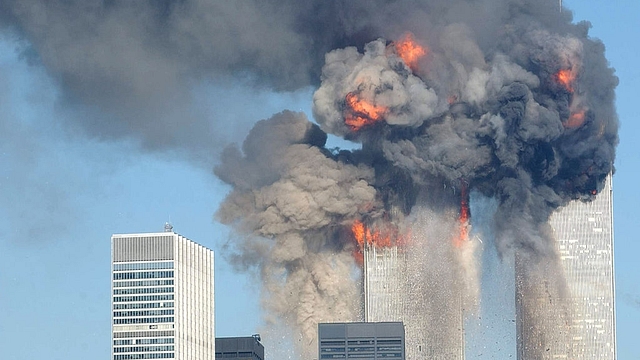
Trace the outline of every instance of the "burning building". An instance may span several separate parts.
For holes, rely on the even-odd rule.
[[[492,224],[498,253],[504,258],[518,258],[518,293],[524,304],[542,294],[553,300],[549,306],[523,306],[519,310],[530,311],[528,326],[544,330],[547,319],[567,330],[558,341],[560,354],[569,352],[566,340],[574,337],[566,277],[549,219],[556,209],[574,200],[590,202],[605,187],[605,180],[612,171],[617,137],[617,120],[612,101],[616,79],[604,58],[602,44],[588,37],[582,25],[570,25],[567,13],[558,14],[553,2],[505,2],[513,15],[490,31],[456,12],[473,2],[425,2],[423,9],[449,15],[436,18],[425,14],[425,26],[418,22],[401,22],[406,31],[365,31],[368,41],[332,50],[326,54],[319,85],[313,96],[313,124],[304,114],[285,111],[257,123],[240,147],[227,147],[215,174],[234,187],[219,209],[217,218],[242,233],[232,260],[241,267],[255,269],[265,285],[263,302],[269,322],[293,329],[303,358],[311,357],[316,347],[315,330],[318,322],[377,321],[404,321],[408,358],[461,359],[464,355],[464,316],[478,306],[478,243],[470,235],[469,192],[495,199],[497,207]],[[326,147],[328,133],[360,144],[353,149],[331,149]],[[536,346],[534,352],[548,351]],[[529,358],[544,358],[540,353]]]
[[[364,288],[364,320],[369,322],[392,321],[402,321],[406,328],[406,351],[408,359],[464,359],[463,304],[461,278],[454,249],[432,241],[425,240],[423,232],[410,237],[415,243],[398,246],[380,247],[373,245],[365,245],[364,250],[363,276]]]
[[[360,222],[354,223],[353,232],[358,244],[358,254],[362,253],[364,320],[373,322],[388,321],[402,321],[406,327],[406,352],[409,359],[464,359],[464,307],[474,307],[477,288],[476,268],[466,268],[475,264],[465,257],[472,256],[476,244],[470,243],[468,237],[468,220],[469,214],[467,194],[463,186],[459,214],[453,211],[443,214],[438,211],[416,208],[412,219],[408,221],[411,229],[400,235],[398,231],[370,230]],[[469,285],[474,291],[468,293]],[[458,214],[458,223],[454,218]],[[473,269],[472,273],[464,272]]]
[[[533,291],[523,264],[517,263],[516,270],[517,342],[519,359],[543,359],[566,358],[579,360],[594,359],[616,359],[616,344],[613,257],[613,222],[611,177],[608,177],[603,191],[590,203],[573,202],[555,212],[551,217],[550,222],[556,241],[560,265],[563,271],[567,288],[565,293],[554,296],[538,287],[537,291]],[[542,313],[553,313],[554,309],[556,313],[549,319],[535,321],[531,318]],[[549,283],[544,279],[538,279],[538,284]],[[557,319],[562,319],[558,325]]]
[[[605,187],[606,177],[613,172],[618,126],[613,94],[618,81],[604,54],[604,44],[590,37],[588,22],[573,23],[571,11],[559,12],[556,0],[366,0],[160,1],[95,1],[3,0],[0,4],[1,28],[25,38],[24,58],[46,67],[70,104],[78,102],[100,111],[100,116],[84,116],[81,105],[71,125],[101,139],[133,137],[148,149],[176,149],[207,157],[223,137],[222,124],[184,104],[199,104],[201,99],[190,96],[204,84],[237,80],[244,85],[284,91],[314,87],[312,121],[304,114],[285,110],[255,124],[240,147],[234,144],[224,149],[214,173],[231,187],[215,217],[237,231],[227,251],[234,266],[260,277],[266,327],[291,330],[297,353],[311,359],[316,349],[316,324],[419,314],[416,321],[407,325],[407,351],[427,351],[435,357],[459,358],[462,340],[461,318],[478,304],[478,264],[468,210],[468,193],[493,199],[498,206],[490,225],[500,257],[508,260],[517,252],[521,304],[540,298],[552,299],[549,306],[521,306],[528,325],[541,331],[529,340],[533,352],[548,351],[536,344],[549,326],[539,323],[548,318],[566,331],[560,337],[573,339],[575,314],[571,300],[570,278],[549,221],[556,209],[575,201],[591,202]],[[340,137],[354,143],[351,149],[327,148],[328,136]],[[394,306],[383,310],[384,292],[394,291]],[[360,224],[366,236],[359,239],[353,224]],[[213,113],[230,111],[221,100]],[[599,259],[581,257],[579,261],[589,264]]]

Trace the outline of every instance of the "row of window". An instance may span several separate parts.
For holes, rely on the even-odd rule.
[[[380,354],[374,355],[373,353],[367,354],[352,354],[346,355],[343,353],[341,354],[321,354],[320,359],[343,359],[347,358],[352,359],[356,358],[364,360],[384,358],[402,358],[402,353],[392,353]]]
[[[320,345],[323,346],[343,346],[345,345],[345,341],[343,340],[337,340],[339,341],[331,340],[321,340]]]
[[[155,310],[133,311],[117,311],[113,313],[114,317],[125,317],[146,316],[169,315],[174,315],[174,310],[172,309],[168,309],[164,310]]]
[[[387,344],[402,345],[402,339],[379,339],[375,340],[371,339],[362,339],[360,340],[350,340],[346,342],[349,345],[370,345],[379,344],[377,345]],[[327,345],[328,346],[336,345],[341,346],[345,346],[345,340],[321,340],[320,344],[323,346]]]
[[[120,296],[114,297],[114,302],[129,302],[152,301],[174,300],[174,294],[168,295],[155,295],[133,296]]]
[[[174,358],[174,354],[173,352],[171,353],[156,353],[136,354],[132,354],[114,355],[113,359],[115,360],[119,360],[142,359],[159,359]]]
[[[402,347],[400,346],[378,346],[377,349],[377,351],[402,351]]]
[[[175,336],[174,330],[159,330],[157,331],[134,331],[114,332],[114,338],[122,338],[143,337],[156,337]]]
[[[155,303],[139,303],[117,304],[113,305],[114,310],[131,309],[141,309],[164,308],[174,308],[174,302],[159,302]]]
[[[174,278],[174,271],[146,271],[144,272],[131,272],[113,273],[113,280],[122,280],[139,279],[162,278]]]
[[[114,319],[114,324],[118,325],[125,324],[134,324],[165,323],[174,322],[174,317],[156,317],[152,318],[130,318]]]
[[[378,344],[401,344],[403,340],[399,339],[377,339],[376,342]],[[366,343],[371,344],[373,344],[373,340],[364,340],[366,341],[360,340],[349,340],[348,343],[350,345],[354,345]]]
[[[165,280],[150,280],[128,281],[124,281],[114,282],[113,287],[130,287],[151,286],[174,285],[174,279],[167,279]]]
[[[221,358],[251,358],[255,355],[258,356],[252,352],[218,352],[214,355],[216,359]]]
[[[113,264],[113,271],[141,270],[145,270],[166,269],[174,269],[174,262],[147,262],[143,263],[137,262],[136,263],[120,264]]]
[[[174,338],[148,338],[146,339],[130,339],[114,340],[114,345],[123,345],[144,344],[173,344],[174,342]]]
[[[168,345],[164,346],[145,346],[123,347],[117,347],[113,349],[114,353],[131,352],[145,352],[168,351],[174,351],[174,346],[172,345]]]
[[[323,353],[338,352],[345,352],[345,348],[349,352],[372,352],[376,350],[376,347],[372,346],[359,346],[357,347],[347,347],[349,348],[341,347],[321,347],[320,351]],[[391,346],[385,345],[387,346],[378,346],[377,349],[378,352],[388,352],[392,351],[393,352],[402,351],[402,346]]]
[[[114,289],[114,295],[129,294],[142,294],[159,293],[163,293],[174,292],[174,287],[162,287],[160,288],[142,288],[120,289]]]

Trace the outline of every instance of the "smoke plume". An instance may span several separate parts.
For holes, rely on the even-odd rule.
[[[554,1],[511,0],[343,1],[265,1],[243,0],[235,2],[196,0],[127,1],[115,0],[1,0],[0,5],[0,31],[17,40],[22,57],[35,66],[43,65],[61,89],[60,102],[78,114],[65,120],[66,125],[101,139],[134,138],[147,148],[155,150],[176,149],[208,157],[213,143],[228,143],[220,134],[225,104],[217,102],[214,111],[203,110],[195,94],[204,83],[219,86],[246,84],[268,89],[294,90],[319,83],[325,54],[335,49],[355,46],[359,48],[378,38],[395,39],[409,30],[431,45],[444,38],[435,61],[442,64],[453,59],[434,76],[443,80],[438,87],[467,81],[474,67],[481,71],[486,56],[496,52],[520,51],[519,35],[537,28],[549,29],[553,34],[574,34],[580,38],[586,38],[587,24],[570,25],[570,12],[559,13]],[[612,84],[609,70],[602,74],[591,73],[606,82],[600,96],[607,97]],[[586,44],[594,52],[602,52],[598,43]],[[581,78],[583,84],[593,85],[594,81]],[[583,66],[606,66],[606,63]],[[495,39],[501,39],[500,50]]]
[[[552,297],[558,304],[552,309],[554,318],[569,322],[570,317],[563,302],[567,290],[547,222],[552,211],[572,200],[590,201],[602,188],[605,177],[612,172],[617,135],[617,121],[612,102],[616,79],[603,56],[603,45],[587,36],[587,24],[572,25],[568,13],[559,14],[550,2],[508,1],[446,2],[430,1],[416,4],[388,3],[368,6],[353,24],[364,44],[352,38],[349,46],[327,52],[318,88],[313,97],[313,114],[319,127],[308,122],[301,114],[283,113],[257,124],[241,149],[228,148],[216,173],[235,188],[221,206],[217,217],[248,235],[241,241],[239,260],[256,264],[265,278],[267,307],[300,331],[304,344],[313,344],[316,321],[351,320],[359,316],[358,280],[352,273],[361,261],[357,255],[363,244],[353,241],[357,234],[349,231],[355,222],[365,223],[372,246],[400,246],[416,257],[410,261],[420,280],[410,288],[418,288],[424,322],[436,325],[450,339],[455,337],[455,311],[446,313],[452,299],[465,299],[461,306],[469,310],[477,297],[477,265],[472,251],[461,249],[472,245],[465,229],[461,241],[456,229],[467,227],[464,194],[474,190],[499,202],[493,224],[499,253],[504,257],[517,253],[522,274],[519,286],[532,298]],[[362,144],[357,150],[330,151],[324,148],[325,132]],[[372,234],[392,227],[394,239],[382,241]],[[481,9],[496,9],[486,20],[471,16]],[[530,317],[533,327],[543,333],[547,326]],[[410,240],[403,243],[400,229],[410,229]],[[448,344],[433,355],[446,357]],[[335,40],[349,39],[350,32]],[[399,10],[393,22],[388,16]]]
[[[613,102],[617,78],[605,59],[603,43],[588,36],[589,23],[573,24],[570,11],[559,12],[556,0],[294,1],[236,1],[4,0],[0,2],[0,29],[22,40],[23,58],[45,67],[61,88],[63,102],[91,115],[71,117],[69,126],[81,128],[91,135],[110,138],[133,137],[151,149],[178,148],[196,154],[217,141],[222,124],[194,109],[192,92],[202,83],[225,84],[233,81],[265,89],[288,91],[316,85],[313,101],[314,124],[302,114],[286,111],[257,123],[242,145],[225,148],[215,174],[233,188],[217,212],[217,219],[239,231],[234,260],[239,267],[256,269],[263,279],[263,305],[275,322],[297,329],[305,358],[314,352],[316,322],[361,319],[360,259],[363,245],[358,243],[351,227],[360,221],[368,231],[393,234],[388,244],[422,252],[411,253],[419,273],[423,300],[438,313],[446,301],[432,281],[442,275],[465,308],[472,307],[477,291],[473,240],[468,237],[468,192],[475,191],[498,201],[493,225],[500,255],[517,254],[529,275],[521,280],[546,278],[560,299],[564,288],[547,222],[552,211],[572,200],[590,201],[602,188],[604,179],[613,169],[618,124]],[[362,145],[356,150],[329,150],[324,146],[329,133]],[[544,296],[536,286],[522,285],[536,296]],[[443,333],[448,333],[450,318],[443,318]],[[430,257],[429,250],[446,256]]]

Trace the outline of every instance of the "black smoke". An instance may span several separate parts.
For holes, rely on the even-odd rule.
[[[554,1],[493,0],[363,1],[273,1],[243,0],[236,2],[197,0],[130,1],[112,0],[1,0],[0,5],[0,30],[8,38],[15,39],[23,58],[35,66],[43,66],[62,89],[60,102],[80,113],[66,121],[90,135],[104,139],[134,138],[151,150],[180,149],[208,157],[212,142],[226,143],[220,134],[222,108],[211,112],[199,108],[193,94],[201,83],[224,86],[242,84],[281,91],[291,91],[319,84],[325,54],[334,49],[352,46],[360,48],[379,37],[394,39],[408,30],[427,40],[438,38],[447,24],[465,24],[474,34],[474,40],[486,54],[496,50],[496,39],[505,37],[505,23],[537,23],[558,33],[586,33],[586,25],[573,26],[569,10],[560,14]],[[483,53],[461,47],[453,50],[444,45],[442,51],[458,56],[464,64],[483,57]],[[437,76],[450,77],[455,69],[449,69]],[[525,31],[520,24],[515,30]]]
[[[347,47],[328,51],[313,100],[313,113],[319,128],[293,139],[282,129],[282,114],[258,124],[244,143],[245,152],[228,149],[216,173],[235,188],[220,208],[217,218],[273,245],[270,251],[262,252],[262,270],[274,266],[286,277],[301,273],[313,273],[311,260],[325,261],[354,251],[347,229],[357,219],[373,226],[390,223],[399,229],[418,218],[438,218],[452,228],[458,208],[463,187],[498,200],[493,224],[499,253],[507,259],[518,253],[522,282],[545,280],[544,295],[537,286],[522,285],[530,298],[553,297],[553,308],[535,310],[541,315],[564,314],[559,322],[570,322],[564,301],[567,291],[548,221],[555,210],[571,201],[591,201],[603,187],[605,178],[613,172],[618,122],[613,103],[616,78],[605,60],[603,44],[588,36],[588,24],[571,24],[568,13],[559,13],[552,2],[466,1],[441,3],[433,1],[414,4],[411,15],[395,1],[361,14],[370,15],[369,42],[361,44],[354,38]],[[394,51],[394,41],[405,33],[399,31],[410,31],[418,43],[427,48],[426,55],[410,68]],[[311,135],[322,131],[361,143],[360,150],[329,151],[319,142],[310,141]],[[383,116],[358,129],[345,120],[348,116],[378,116],[350,108],[353,95],[366,102]],[[292,327],[306,328],[309,322],[334,320],[328,307],[316,306],[313,314],[293,321],[285,311],[281,314]],[[322,298],[330,304],[336,301],[309,275],[304,289],[313,289],[314,299]],[[433,268],[423,279],[451,276],[458,283],[474,282]],[[451,258],[443,267],[469,269],[467,262]],[[299,155],[311,149],[317,158],[311,174],[307,170],[310,157]],[[295,258],[272,257],[285,249],[297,249]],[[241,184],[256,176],[266,181],[249,188]],[[299,116],[290,126],[300,128],[309,121]],[[396,21],[388,19],[391,10],[399,10]],[[244,255],[251,254],[250,246],[243,240]],[[348,258],[342,257],[339,268],[345,271]],[[291,303],[300,303],[301,293],[290,298]],[[388,26],[378,28],[380,19],[388,20]],[[545,334],[544,324],[531,324]],[[337,291],[333,295],[341,299],[350,298]],[[563,80],[558,73],[565,71],[570,80]],[[434,294],[431,302],[444,300]],[[362,23],[362,17],[354,22],[355,27]],[[555,339],[551,331],[544,338]],[[427,230],[426,239],[435,236]],[[304,172],[304,179],[293,173]]]
[[[66,119],[64,125],[107,139],[134,138],[150,149],[178,149],[197,154],[216,146],[226,125],[196,109],[192,92],[202,84],[234,84],[282,92],[317,86],[313,100],[314,124],[302,114],[284,111],[256,124],[241,148],[232,146],[224,150],[215,175],[233,187],[217,214],[219,221],[235,226],[243,236],[237,241],[238,264],[257,267],[266,286],[265,307],[305,334],[302,339],[311,340],[316,321],[358,319],[359,293],[353,274],[352,239],[348,229],[354,220],[365,220],[368,224],[391,223],[399,229],[428,209],[444,220],[457,210],[462,186],[498,200],[495,218],[496,243],[501,254],[517,253],[534,264],[556,258],[547,222],[551,213],[571,200],[589,201],[602,189],[606,176],[613,172],[618,124],[613,94],[617,80],[604,55],[604,44],[588,35],[589,23],[573,24],[570,11],[559,11],[556,0],[399,0],[315,1],[269,0],[209,1],[205,0],[147,1],[101,0],[0,0],[0,31],[17,39],[24,58],[35,66],[43,66],[62,90],[61,103],[85,114]],[[344,123],[347,94],[354,94],[386,109],[382,121],[355,131]],[[412,69],[393,52],[393,42],[408,32],[429,51]],[[325,148],[327,133],[361,143],[361,149],[335,151]],[[558,72],[566,70],[573,76],[569,85],[558,82]]]

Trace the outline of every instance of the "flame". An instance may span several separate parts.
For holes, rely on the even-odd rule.
[[[352,226],[352,232],[359,246],[362,247],[366,244],[371,245],[378,247],[388,247],[392,245],[392,236],[397,235],[397,231],[391,230],[382,231],[378,229],[372,230],[367,228],[362,221],[356,220]]]
[[[394,245],[400,245],[405,244],[409,235],[404,236],[400,235],[398,229],[394,226],[390,224],[386,224],[382,229],[377,229],[373,230],[369,228],[360,220],[355,220],[351,227],[352,233],[357,245],[353,253],[355,259],[358,264],[362,265],[364,258],[363,249],[367,246],[374,246],[378,248],[390,247]]]
[[[407,32],[401,39],[395,42],[394,46],[396,50],[397,55],[401,58],[410,69],[415,72],[417,69],[418,60],[427,54],[427,49],[416,42],[412,34]]]
[[[469,230],[469,222],[470,214],[469,203],[469,199],[467,186],[463,181],[461,188],[460,212],[459,217],[459,233],[458,237],[454,239],[454,246],[457,248],[461,247],[464,242],[468,240]]]
[[[346,95],[345,101],[346,99],[347,110],[345,116],[345,123],[353,132],[358,131],[363,127],[376,123],[383,119],[383,115],[387,112],[387,108],[379,105],[373,104],[361,98],[356,93],[350,93]]]
[[[574,93],[575,91],[574,84],[577,77],[577,71],[572,66],[571,68],[559,70],[555,75],[556,82],[563,86],[571,95],[570,100],[570,108],[571,112],[569,118],[562,122],[565,128],[577,128],[583,125],[586,117],[586,110],[582,104],[580,96]]]
[[[353,224],[351,229],[355,239],[360,247],[364,246],[365,240],[366,232],[364,224],[360,220],[356,220]]]
[[[586,110],[582,109],[581,109],[574,112],[572,112],[570,116],[563,124],[565,128],[577,128],[583,125],[584,123],[586,114]]]
[[[555,74],[555,78],[558,83],[562,85],[565,89],[571,93],[575,92],[574,91],[573,83],[575,82],[577,75],[572,69],[561,69]]]

